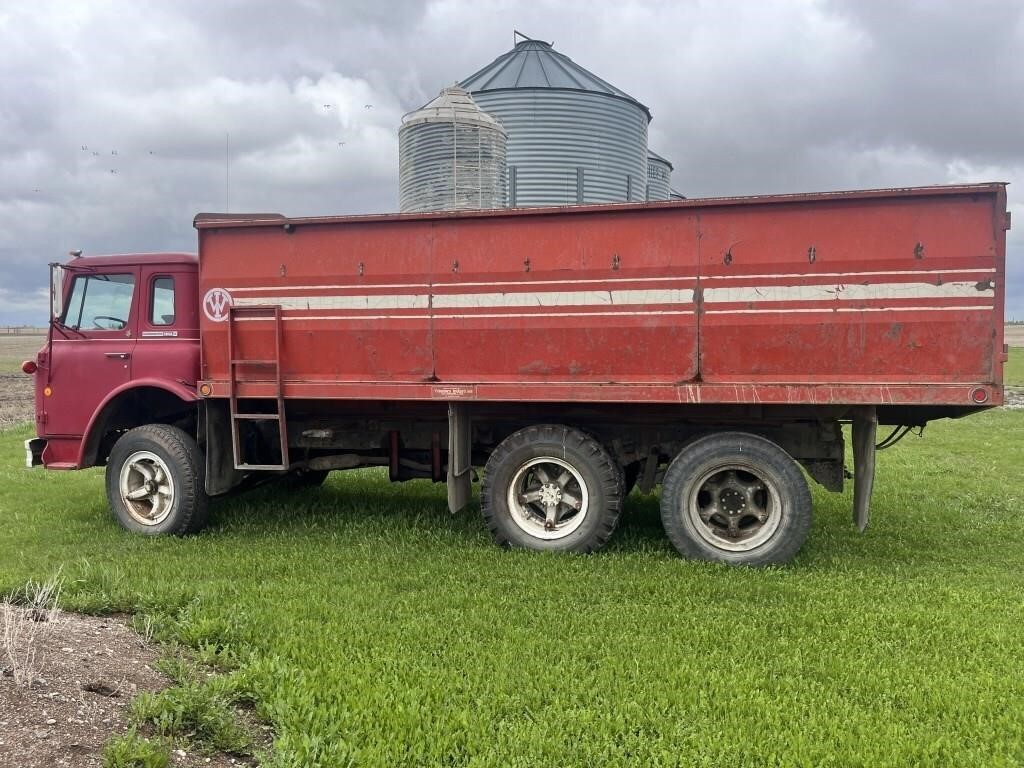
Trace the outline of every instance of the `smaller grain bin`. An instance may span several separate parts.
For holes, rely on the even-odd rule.
[[[467,91],[456,86],[442,89],[439,96],[422,108],[406,115],[399,131],[399,177],[400,211],[405,212],[499,208],[506,206],[507,168],[506,154],[507,134],[499,122],[479,108]]]
[[[668,200],[672,199],[671,180],[672,164],[665,158],[648,149],[647,182],[647,190],[646,199],[650,201]]]

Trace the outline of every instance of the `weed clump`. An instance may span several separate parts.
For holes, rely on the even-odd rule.
[[[170,764],[168,748],[160,742],[151,740],[140,735],[133,729],[124,734],[119,736],[108,742],[103,754],[104,768],[167,768]]]
[[[216,676],[203,679],[200,671],[181,659],[170,659],[159,666],[176,681],[177,685],[156,693],[142,693],[132,702],[132,717],[140,727],[150,727],[159,736],[186,743],[201,751],[208,752],[218,751],[237,754],[247,753],[252,744],[250,736],[237,721],[234,705],[246,698],[232,678]]]
[[[42,640],[53,631],[60,620],[58,605],[63,582],[58,572],[45,582],[30,581],[23,587],[13,592],[0,606],[0,623],[2,627],[2,646],[6,664],[3,671],[19,686],[30,686],[40,676],[45,660],[38,652]]]

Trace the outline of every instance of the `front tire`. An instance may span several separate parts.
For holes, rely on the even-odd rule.
[[[661,515],[666,532],[676,549],[685,557],[739,565],[760,566],[790,562],[806,540],[812,522],[812,502],[806,481],[796,462],[779,446],[760,436],[737,431],[707,435],[686,446],[669,465],[664,478],[661,501]]]
[[[184,535],[198,531],[206,525],[208,514],[208,499],[205,492],[205,464],[195,440],[182,430],[168,425],[154,424],[135,428],[124,434],[115,444],[108,461],[106,472],[106,490],[111,511],[122,526],[130,531],[151,535],[171,534]]]
[[[598,441],[578,430],[563,425],[539,425],[520,430],[503,441],[492,453],[487,463],[481,490],[481,507],[484,519],[496,543],[502,546],[536,550],[587,553],[598,550],[606,544],[617,524],[622,504],[621,477],[616,463]]]

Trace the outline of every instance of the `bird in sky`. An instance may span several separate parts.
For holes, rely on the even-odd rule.
[[[83,144],[82,146],[81,144],[81,149],[82,151],[86,151],[88,150],[88,146]]]
[[[372,109],[374,105],[370,104],[365,104],[364,107],[364,109]]]

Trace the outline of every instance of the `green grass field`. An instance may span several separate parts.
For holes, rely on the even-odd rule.
[[[10,590],[63,569],[66,606],[89,611],[131,611],[153,617],[158,637],[187,644],[236,668],[232,675],[277,732],[272,765],[716,766],[1021,766],[1024,757],[1024,412],[997,411],[936,425],[881,454],[873,522],[864,536],[849,524],[850,492],[838,497],[815,489],[816,524],[806,547],[791,567],[754,571],[687,562],[676,556],[663,537],[655,499],[631,496],[622,527],[608,550],[594,556],[552,556],[495,549],[476,514],[448,515],[442,488],[423,482],[392,486],[378,472],[336,473],[323,489],[289,495],[269,489],[215,505],[212,529],[190,539],[147,539],[121,531],[106,511],[100,471],[65,474],[23,469],[24,427],[0,435],[0,590]]]
[[[1009,359],[1004,368],[1004,383],[1009,386],[1024,387],[1024,348],[1018,347],[1011,347],[1009,350]]]

